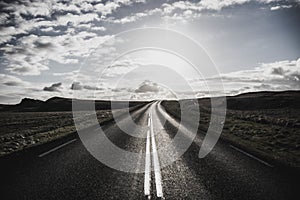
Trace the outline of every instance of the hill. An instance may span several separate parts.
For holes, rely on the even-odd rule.
[[[73,99],[69,98],[55,97],[53,97],[45,101],[27,98],[22,99],[20,103],[15,105],[10,105],[0,104],[0,112],[49,112],[68,111],[72,111],[72,103]],[[97,100],[95,102],[95,109],[98,110],[110,110],[111,108],[111,101]],[[82,108],[80,109],[84,110],[88,107],[86,106],[91,104],[91,100],[74,100],[78,102],[79,102]],[[116,101],[115,103],[118,109],[119,108],[125,108],[128,102],[126,101]],[[131,107],[142,104],[147,103],[145,102],[135,102],[131,101],[133,102],[129,102],[129,106]]]

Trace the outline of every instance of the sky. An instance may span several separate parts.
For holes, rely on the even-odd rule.
[[[20,102],[25,97],[44,100],[56,96],[92,99],[136,100],[164,99],[202,97],[226,94],[233,95],[246,92],[296,90],[300,90],[300,0],[202,0],[198,1],[154,0],[122,0],[106,1],[84,0],[20,0],[16,1],[0,1],[0,103],[13,104]],[[193,41],[198,47],[193,46]],[[158,31],[152,31],[151,27]]]

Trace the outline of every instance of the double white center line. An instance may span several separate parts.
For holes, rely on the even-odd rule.
[[[150,190],[151,172],[151,168],[150,151],[150,130],[147,131],[146,147],[146,151],[145,166],[145,170],[144,187],[144,192],[145,196],[150,197]],[[151,122],[150,121],[150,116],[148,119],[148,126],[149,126]]]
[[[151,129],[147,131],[146,148],[145,169],[144,191],[145,196],[149,198],[150,200],[150,194],[151,194],[150,190],[151,182],[151,158],[150,147],[152,143],[152,157],[154,172],[156,190],[156,194],[158,198],[163,198],[162,184],[161,177],[160,165],[159,162],[157,150],[154,133],[153,127],[152,116],[150,111],[148,119],[148,125]],[[151,142],[150,140],[151,137]]]

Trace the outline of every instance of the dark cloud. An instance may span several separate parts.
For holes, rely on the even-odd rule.
[[[7,86],[18,86],[23,85],[19,82],[13,81],[9,81],[2,83]]]
[[[72,90],[82,90],[83,88],[83,86],[79,83],[81,82],[73,82],[70,88]]]
[[[279,68],[273,68],[272,70],[272,74],[279,75],[284,75],[284,69],[283,71],[282,67],[277,67]]]
[[[10,70],[16,73],[26,73],[31,71],[31,68],[30,67],[26,67],[25,66],[21,67],[9,68],[12,69]]]
[[[20,54],[24,54],[26,53],[26,49],[25,49],[21,47],[16,47],[12,48],[4,48],[5,54],[11,55]]]
[[[26,86],[28,83],[17,77],[10,75],[0,74],[0,84],[1,84],[5,86]]]
[[[84,85],[83,88],[89,90],[103,90],[103,88],[99,88],[94,86]]]
[[[272,69],[271,74],[276,75],[282,76],[285,80],[295,82],[299,82],[300,80],[299,59],[298,61],[290,62],[276,62],[278,63],[282,66],[278,67],[272,67]]]
[[[45,87],[44,86],[43,91],[54,92],[59,92],[60,91],[59,87],[60,88],[62,84],[60,81],[59,83],[55,83],[53,84],[49,87]]]
[[[34,44],[36,48],[41,48],[41,49],[45,48],[49,48],[53,46],[51,42],[37,41],[35,41]]]
[[[103,88],[101,88],[94,86],[87,85],[83,85],[79,82],[73,82],[70,88],[70,89],[75,90],[80,90],[84,89],[89,90],[103,90]]]

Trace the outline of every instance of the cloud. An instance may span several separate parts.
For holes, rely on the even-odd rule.
[[[36,48],[44,49],[45,48],[49,48],[53,46],[51,42],[49,41],[37,40],[32,44],[34,44]]]
[[[291,61],[285,60],[287,61],[281,61],[270,63],[263,63],[259,65],[261,66],[254,68],[256,69],[238,71],[230,73],[225,74],[221,74],[221,76],[223,80],[247,82],[260,82],[267,81],[271,82],[272,81],[285,82],[288,84],[294,84],[299,82],[300,70],[299,59],[297,60]]]
[[[101,77],[101,78],[108,79],[120,77],[125,74],[130,72],[130,71],[135,69],[141,66],[143,64],[136,60],[130,59],[121,59],[123,60],[118,60],[113,63],[102,72]]]
[[[122,18],[117,19],[113,17],[108,18],[107,21],[111,23],[120,24],[132,23],[137,21],[145,17],[149,17],[157,14],[161,14],[163,13],[162,9],[158,8],[156,8],[152,9],[146,10],[142,12],[134,13],[128,16],[126,16]]]
[[[14,36],[17,32],[15,28],[16,27],[11,26],[9,27],[1,27],[0,38],[0,44],[3,44],[10,41]]]
[[[91,13],[76,15],[77,14],[66,13],[68,14],[64,15],[58,17],[56,22],[54,22],[58,24],[57,25],[67,26],[73,25],[71,26],[76,26],[82,23],[86,23],[93,22],[95,20],[100,20],[99,15],[95,13]]]
[[[1,68],[3,73],[8,73],[7,77],[1,76],[1,87],[8,89],[22,88],[26,82],[21,79],[41,80],[41,77],[21,77],[25,76],[36,76],[41,75],[51,79],[53,75],[56,81],[59,78],[64,79],[62,83],[76,90],[80,88],[83,94],[93,90],[108,95],[111,91],[109,87],[96,87],[91,81],[89,74],[66,73],[53,73],[56,69],[68,67],[60,71],[79,69],[77,68],[102,42],[112,38],[116,30],[123,31],[121,25],[136,22],[147,18],[151,24],[153,19],[172,20],[176,22],[189,22],[206,14],[218,14],[222,9],[239,6],[253,2],[260,7],[273,10],[286,9],[294,7],[298,1],[260,0],[212,0],[190,1],[163,1],[153,4],[146,0],[118,0],[97,2],[93,0],[69,1],[53,0],[49,1],[43,0],[39,1],[27,0],[20,1],[0,1],[0,38]],[[299,82],[299,71],[295,70],[293,61],[281,61],[276,64],[272,63],[262,65],[255,69],[222,75],[227,88],[246,91],[266,88],[270,85],[270,90],[277,89],[283,85],[287,88],[298,88]],[[124,88],[119,91],[115,91],[120,97],[127,92],[133,92],[136,98],[164,95],[162,86],[159,90],[151,83],[132,88]],[[110,80],[123,75],[139,65],[133,61],[127,60],[115,64],[105,71],[104,77]],[[35,95],[44,95],[40,98],[45,98],[53,95],[47,91],[38,90]],[[74,92],[68,87],[57,87],[60,92],[68,94]],[[107,58],[111,58],[113,52],[107,49],[100,49],[107,52]],[[79,81],[72,87],[71,83],[75,80]],[[97,67],[101,64],[102,60],[97,62]],[[23,90],[19,95],[25,95]],[[126,28],[133,26],[122,26]],[[96,75],[95,71],[90,71]],[[211,77],[211,81],[216,80]],[[136,23],[140,25],[145,23]],[[82,79],[76,76],[84,77]],[[44,88],[53,88],[50,86]]]
[[[141,84],[140,85],[135,91],[137,93],[147,93],[149,92],[154,93],[158,93],[160,90],[160,88],[157,83],[154,83],[150,81],[147,80],[145,81]]]
[[[112,14],[114,12],[119,8],[123,6],[127,6],[138,3],[144,3],[147,1],[145,0],[131,0],[133,1],[127,0],[117,0],[113,1],[108,1],[105,3],[99,3],[94,6],[95,10],[96,11],[101,13],[102,17],[103,18],[105,19],[107,15]]]
[[[243,70],[224,74],[220,74],[220,78],[216,77],[212,77],[205,79],[194,80],[193,86],[202,85],[206,82],[205,81],[210,83],[210,85],[214,85],[214,83],[223,83],[226,94],[231,95],[240,93],[245,92],[250,92],[266,90],[270,91],[285,90],[300,90],[300,59],[297,60],[289,61],[288,60],[269,63],[263,63],[259,66],[253,69],[249,70]]]
[[[255,2],[261,4],[271,4],[271,5],[275,3],[279,4],[282,3],[282,0],[203,0],[198,3],[198,4],[201,10],[207,9],[208,10],[220,10],[226,7],[232,7],[230,6],[240,5],[252,2]],[[298,1],[290,1],[290,3],[294,3]],[[290,5],[289,5],[289,6],[293,7]]]
[[[22,4],[15,4],[11,5],[15,10],[15,14],[19,15],[18,16],[22,15],[26,15],[35,17],[42,16],[49,16],[51,12],[51,5],[50,3],[35,1],[37,2],[31,1],[27,1],[25,0],[26,3]]]
[[[19,60],[15,62],[17,64],[11,64],[6,70],[14,74],[23,75],[40,75],[42,70],[48,70],[49,68],[45,65],[39,63],[31,64],[32,63],[25,60]]]
[[[48,87],[44,87],[43,90],[43,91],[52,92],[60,92],[60,88],[62,85],[62,84],[60,81],[59,83],[55,83]]]
[[[87,85],[83,85],[79,82],[73,82],[71,85],[70,89],[73,90],[80,90],[84,89],[89,90],[104,90],[104,88],[100,88],[95,86]]]
[[[95,86],[85,85],[84,84],[83,88],[89,90],[104,90],[104,88],[100,88]]]
[[[81,9],[80,7],[73,4],[67,4],[62,2],[58,2],[54,4],[53,3],[51,10],[56,14],[62,14],[62,15],[66,13],[79,14],[81,13]],[[84,3],[86,3],[85,1]]]
[[[8,61],[6,70],[19,75],[39,75],[41,71],[49,69],[48,64],[50,60],[63,64],[71,64],[78,63],[80,58],[81,59],[89,55],[92,50],[96,48],[100,43],[111,37],[112,36],[99,36],[93,32],[82,31],[76,34],[69,33],[64,35],[58,36],[40,36],[32,35],[21,38],[18,40],[18,44],[14,45],[7,45],[1,48],[4,53],[4,58]]]
[[[207,11],[214,13],[228,7],[238,6],[252,2],[254,2],[263,6],[269,6],[271,10],[284,9],[291,8],[300,2],[296,0],[288,2],[283,2],[280,0],[202,0],[197,2],[185,1],[175,1],[164,3],[159,7],[151,9],[147,9],[141,12],[133,13],[127,16],[120,18],[116,18],[112,16],[104,20],[112,23],[121,24],[132,23],[142,19],[143,18],[150,17],[154,15],[158,15],[162,19],[169,21],[170,20],[178,22],[187,22],[198,18],[202,16],[202,13],[208,14]]]
[[[167,88],[155,82],[148,80],[144,80],[146,81],[143,81],[138,85],[133,86],[121,87],[114,88],[106,87],[105,90],[100,91],[100,93],[95,92],[95,94],[91,94],[93,98],[97,98],[111,100],[145,100],[166,99],[176,99],[176,95]]]
[[[265,74],[270,75],[275,75],[270,77],[276,79],[281,79],[295,83],[299,82],[300,85],[300,58],[296,61],[282,61],[271,63],[266,64],[262,64],[261,68],[262,67],[265,71]]]
[[[104,17],[109,14],[110,14],[118,8],[120,7],[120,4],[119,4],[115,2],[106,2],[105,4],[101,3],[95,5],[94,7],[96,11],[101,13],[103,17]]]
[[[76,82],[72,83],[72,84],[70,88],[72,90],[82,90],[83,88],[83,86],[79,84],[81,83],[79,82]]]
[[[284,69],[283,71],[282,67],[277,67],[279,68],[273,68],[272,70],[272,74],[279,75],[283,75],[284,73]]]
[[[254,89],[263,90],[272,90],[273,89],[271,85],[267,84],[259,84],[261,85],[257,85],[253,86]]]
[[[277,6],[273,6],[269,9],[273,11],[284,9],[287,9],[292,7],[292,5],[279,5]]]
[[[146,1],[140,0],[133,1],[121,0],[109,1],[105,3],[100,3],[88,0],[84,0],[79,3],[74,1],[67,2],[63,1],[38,1],[25,0],[18,2],[0,2],[1,6],[0,21],[0,50],[3,54],[2,58],[6,61],[2,64],[9,72],[20,75],[40,75],[42,70],[49,70],[49,62],[54,61],[63,64],[77,64],[102,42],[111,36],[109,35],[100,35],[97,33],[106,31],[106,27],[99,24],[105,21],[106,16],[114,12],[119,8],[137,3],[143,3]]]
[[[0,74],[0,84],[7,86],[24,86],[28,85],[28,82],[21,80],[21,79],[14,76],[9,75],[5,74]]]
[[[53,1],[51,4],[46,1],[38,2],[27,0],[18,3],[12,2],[11,3],[1,2],[2,10],[3,11],[0,15],[0,25],[1,29],[0,34],[0,49],[3,53],[3,58],[7,61],[6,70],[19,75],[39,75],[43,70],[48,70],[50,61],[54,61],[60,64],[76,64],[86,57],[102,42],[112,35],[99,35],[99,32],[107,31],[103,24],[108,23],[121,24],[132,23],[143,18],[157,15],[165,19],[169,19],[184,22],[200,17],[203,10],[219,10],[225,7],[247,3],[250,0],[203,0],[199,2],[180,1],[176,1],[172,3],[164,3],[159,7],[145,10],[126,15],[117,19],[113,13],[124,7],[130,8],[133,4],[141,4],[147,2],[144,0],[134,0],[136,1],[122,0],[108,1],[104,3],[99,3],[88,0],[84,0],[80,3],[71,1],[67,3],[63,1]],[[281,2],[273,0],[255,0],[259,3],[266,4],[277,3],[273,6],[289,7],[293,4],[286,3],[281,5]]]

